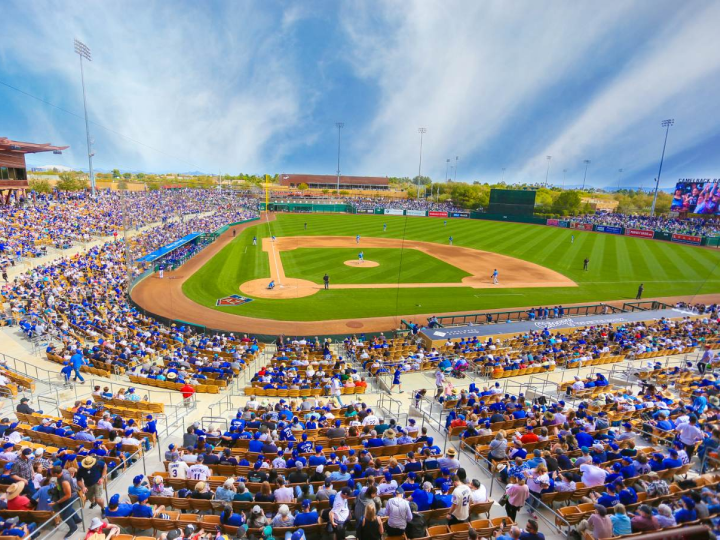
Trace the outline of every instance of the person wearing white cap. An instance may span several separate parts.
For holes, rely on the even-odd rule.
[[[116,525],[107,523],[95,516],[91,521],[84,540],[101,540],[99,539],[109,540],[114,536],[120,533],[120,528]]]

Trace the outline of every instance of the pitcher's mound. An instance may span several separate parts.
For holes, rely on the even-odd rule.
[[[240,286],[240,291],[249,296],[257,298],[276,299],[291,299],[305,297],[315,294],[320,290],[324,288],[323,285],[317,284],[308,280],[293,278],[284,278],[282,284],[276,283],[274,290],[267,288],[271,278],[266,278],[247,281]]]
[[[375,262],[376,261],[365,260],[361,262],[356,259],[354,260],[349,260],[344,262],[345,265],[353,267],[366,268],[370,268],[379,266],[379,263]]]

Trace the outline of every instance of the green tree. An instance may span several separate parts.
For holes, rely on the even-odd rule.
[[[120,190],[127,190],[128,186],[127,182],[124,180],[122,180],[118,182],[117,189]]]
[[[125,173],[122,175],[125,180],[130,180],[132,178],[132,174],[128,172],[129,173]]]
[[[113,178],[118,178],[120,177],[120,173],[119,169],[114,169],[113,168],[112,173]]]
[[[160,188],[160,184],[157,182],[148,182],[146,185],[148,190],[151,191],[159,190]]]
[[[143,173],[137,173],[136,178],[141,181],[145,179],[146,177],[147,176]]]
[[[581,197],[579,192],[574,190],[570,191],[562,191],[553,202],[551,208],[553,213],[561,215],[576,215],[580,209],[581,203]]]
[[[309,189],[309,187],[307,183],[302,183],[298,185],[298,189],[301,191],[305,191],[305,190]]]
[[[75,174],[67,172],[59,174],[59,180],[56,185],[57,189],[64,191],[77,191],[78,189]]]
[[[34,191],[38,193],[49,193],[52,191],[52,187],[47,179],[43,178],[44,179],[29,179],[29,188]]]

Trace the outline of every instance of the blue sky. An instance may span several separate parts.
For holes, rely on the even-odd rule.
[[[720,2],[694,0],[683,3],[662,0],[607,2],[565,1],[448,1],[273,2],[215,1],[209,2],[3,1],[3,37],[0,41],[0,80],[79,115],[83,114],[78,59],[73,52],[74,36],[91,47],[94,61],[85,67],[91,121],[105,127],[92,126],[97,168],[122,170],[333,174],[336,168],[337,121],[343,121],[341,171],[353,175],[412,176],[418,173],[419,127],[425,127],[422,171],[437,180],[445,179],[446,159],[458,157],[457,181],[499,181],[504,171],[506,181],[544,182],[549,154],[551,183],[581,184],[585,159],[589,159],[588,184],[596,186],[650,186],[657,172],[664,137],[663,118],[676,119],[670,132],[661,185],[670,187],[679,178],[720,178],[720,32]],[[84,121],[0,85],[0,136],[72,146],[63,156],[37,155],[30,163],[86,167]]]

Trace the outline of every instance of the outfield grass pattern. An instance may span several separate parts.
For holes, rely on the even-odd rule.
[[[323,275],[327,272],[333,284],[440,283],[458,283],[470,274],[427,254],[414,249],[401,250],[388,248],[346,249],[324,248],[300,248],[280,253],[286,277],[306,279],[319,284],[323,284]],[[352,267],[344,265],[345,261],[355,260],[362,249],[365,260],[379,263],[379,267],[373,268]]]
[[[258,225],[243,232],[183,285],[184,294],[199,303],[213,308],[218,298],[237,293],[240,283],[253,279],[269,277],[268,255],[258,246],[252,246],[252,237],[285,236],[353,236],[409,239],[447,244],[450,236],[454,238],[454,244],[498,253],[527,260],[560,272],[576,282],[580,286],[563,288],[473,289],[465,287],[436,288],[338,290],[320,291],[312,297],[288,300],[257,300],[242,306],[217,308],[223,311],[255,317],[300,321],[381,316],[402,314],[462,311],[589,302],[634,298],[639,284],[644,283],[646,297],[702,294],[720,292],[720,251],[658,241],[532,225],[464,219],[448,219],[445,226],[442,218],[423,218],[363,215],[305,215],[281,214],[275,221]],[[589,272],[582,269],[584,257],[590,258]],[[574,243],[569,242],[572,234],[576,237]]]

